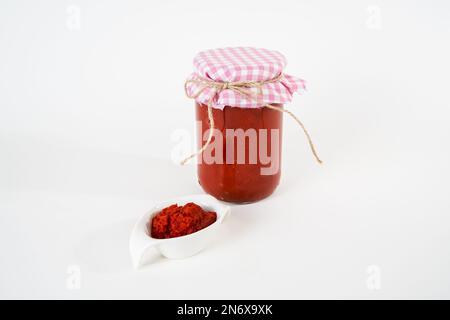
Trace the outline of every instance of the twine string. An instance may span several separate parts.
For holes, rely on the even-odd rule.
[[[319,164],[322,164],[322,160],[319,157],[314,144],[310,135],[303,123],[299,120],[299,118],[290,111],[282,108],[276,107],[270,104],[267,104],[263,106],[277,111],[286,113],[292,117],[299,125],[302,129],[307,139],[312,153]]]
[[[182,165],[186,164],[189,160],[202,153],[208,146],[211,142],[213,136],[214,126],[214,120],[212,112],[212,107],[210,102],[207,106],[208,110],[208,117],[210,128],[208,137],[206,143],[196,152],[190,155],[184,159],[182,160],[181,165]]]
[[[284,75],[281,74],[276,77],[269,80],[258,82],[254,81],[240,82],[219,82],[203,78],[187,80],[184,85],[185,93],[187,97],[194,100],[200,96],[206,88],[215,90],[215,93],[212,95],[207,104],[209,125],[209,134],[206,143],[198,150],[181,161],[182,166],[185,164],[191,159],[205,151],[211,142],[213,136],[214,126],[214,121],[212,109],[212,106],[214,98],[217,94],[224,90],[232,90],[250,99],[254,99],[257,103],[263,95],[262,89],[263,85],[280,81]],[[283,108],[270,104],[265,104],[261,107],[266,107],[273,110],[286,113],[296,121],[303,131],[306,137],[312,153],[318,163],[322,165],[322,161],[319,157],[314,144],[310,135],[303,123],[290,111]],[[189,94],[187,87],[191,82],[200,86],[199,90],[193,94]],[[252,88],[257,88],[257,93],[256,95],[249,90]]]

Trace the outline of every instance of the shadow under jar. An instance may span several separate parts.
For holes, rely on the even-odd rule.
[[[211,143],[199,157],[198,166],[198,180],[204,191],[223,201],[238,203],[246,203],[258,201],[271,195],[279,184],[280,178],[282,130],[283,113],[266,107],[252,108],[245,108],[226,106],[222,109],[212,108],[212,112],[215,130]],[[198,127],[198,145],[202,146],[206,141],[209,132],[208,107],[204,104],[196,102],[196,116]],[[281,104],[272,105],[282,108]]]

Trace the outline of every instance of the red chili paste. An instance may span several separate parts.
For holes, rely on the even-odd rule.
[[[281,170],[272,175],[262,175],[260,172],[262,167],[267,167],[269,164],[262,164],[259,157],[256,164],[251,164],[247,162],[243,164],[226,164],[227,152],[226,147],[227,141],[223,138],[223,156],[222,163],[215,163],[209,164],[204,161],[198,164],[198,180],[203,189],[208,193],[221,200],[231,202],[240,203],[244,203],[257,201],[266,197],[273,193],[279,183]],[[265,129],[269,131],[273,129],[278,129],[280,133],[279,137],[279,141],[273,141],[270,135],[267,136],[268,153],[272,156],[277,156],[270,153],[272,143],[278,143],[280,147],[278,157],[281,161],[281,145],[282,113],[277,111],[266,108],[243,108],[227,106],[222,110],[213,107],[213,117],[216,129],[221,131],[225,138],[227,129],[254,129],[258,131],[261,129]],[[202,104],[196,103],[196,115],[197,121],[201,121],[202,125],[202,131],[198,135],[198,145],[204,145],[202,138],[205,134],[205,131],[209,129],[209,124],[207,106]],[[249,144],[245,143],[245,158],[249,160]],[[235,144],[234,156],[237,156],[237,144]],[[257,137],[258,144],[259,146],[259,137]]]
[[[210,211],[206,211],[196,204],[191,202],[183,206],[179,206],[175,204],[165,208],[153,217],[150,224],[151,237],[161,239],[179,237],[193,233],[205,228],[213,223],[217,220],[217,213]]]

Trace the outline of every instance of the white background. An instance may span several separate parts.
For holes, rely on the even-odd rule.
[[[150,1],[4,1],[0,1],[0,298],[450,298],[450,155],[449,146],[450,6],[447,1]],[[170,136],[178,130],[194,131],[194,104],[184,96],[183,82],[192,69],[192,59],[198,50],[238,45],[264,47],[281,51],[289,60],[286,72],[307,79],[308,92],[287,106],[305,122],[314,139],[325,165],[319,167],[313,160],[302,132],[290,118],[285,118],[282,183],[273,196],[256,204],[235,206],[217,241],[201,254],[185,260],[154,259],[154,263],[138,271],[132,270],[127,250],[129,233],[136,219],[159,200],[203,191],[198,187],[194,165],[181,167],[170,160],[175,143]],[[80,270],[80,289],[69,286],[72,270]]]

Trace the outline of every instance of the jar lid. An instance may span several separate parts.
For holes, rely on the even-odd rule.
[[[298,92],[305,89],[305,84],[304,80],[284,73],[283,71],[287,63],[286,59],[280,52],[261,48],[243,47],[228,47],[199,52],[194,59],[194,72],[190,75],[186,84],[186,91],[189,96],[194,97],[196,101],[205,104],[209,104],[213,107],[221,109],[225,106],[233,106],[245,108],[255,108],[270,104],[283,104],[291,101],[294,92]],[[246,85],[240,90],[236,90],[224,84],[239,84],[252,83],[254,86]],[[214,82],[216,85],[204,85],[209,81]]]

